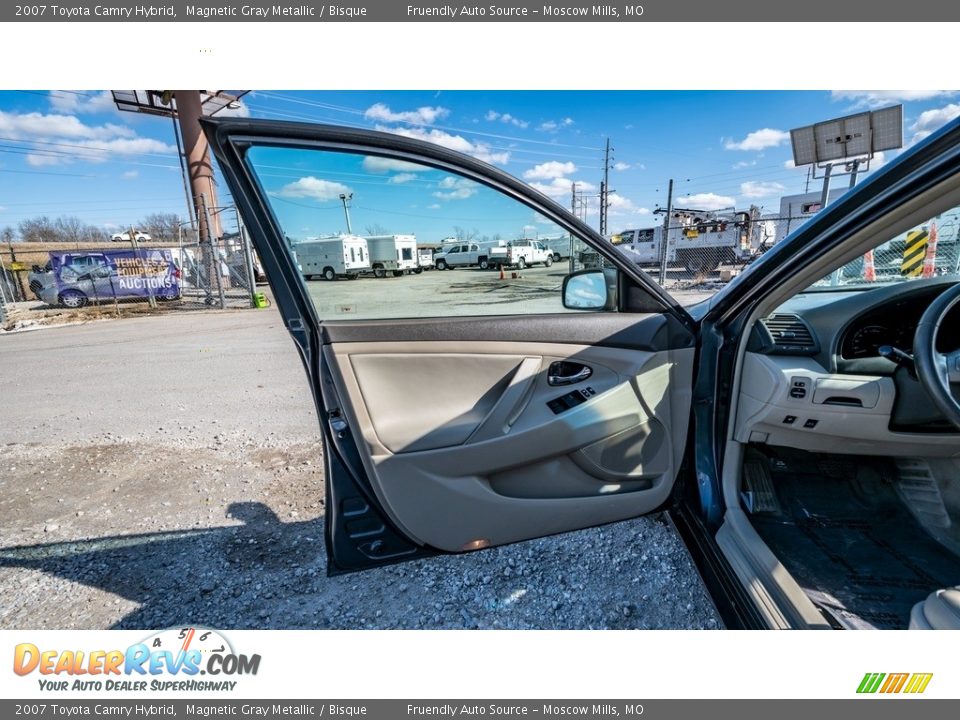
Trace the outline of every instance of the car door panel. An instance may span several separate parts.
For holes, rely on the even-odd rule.
[[[246,120],[204,120],[208,136],[268,274],[281,313],[301,353],[321,415],[325,450],[328,571],[335,574],[446,552],[467,551],[634,517],[658,509],[668,500],[685,450],[691,398],[696,325],[688,314],[596,232],[526,184],[486,164],[435,145],[393,135],[353,129]],[[320,318],[314,297],[327,286],[307,286],[291,259],[290,246],[271,201],[286,185],[272,192],[247,156],[256,147],[384,158],[393,163],[416,163],[426,178],[430,169],[455,173],[469,183],[459,199],[471,198],[482,186],[533,210],[536,216],[593,249],[583,256],[619,269],[614,302],[601,305],[620,312],[572,312],[558,301],[563,280],[556,282],[557,309],[534,313],[519,305],[502,305],[505,314],[416,318],[422,308],[411,306],[412,318],[357,320]],[[551,366],[558,361],[591,368],[589,379],[557,387],[548,381]],[[311,165],[346,172],[362,171],[358,160],[351,164],[337,160]],[[591,388],[567,408],[548,405],[582,388]]]
[[[667,389],[691,385],[693,350],[688,348],[656,352],[560,343],[398,341],[373,343],[335,343],[324,348],[347,418],[359,441],[367,475],[381,507],[415,542],[448,552],[500,544],[637,516],[660,506],[668,496],[685,439],[688,396]],[[595,393],[576,407],[555,414],[546,403],[579,387],[548,385],[547,368],[560,360],[589,366],[594,372],[582,385]],[[430,411],[410,412],[429,404]]]

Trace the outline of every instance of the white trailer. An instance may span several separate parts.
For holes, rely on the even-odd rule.
[[[306,280],[319,276],[329,281],[341,278],[356,279],[361,272],[370,271],[371,265],[367,242],[364,238],[354,235],[343,234],[335,236],[308,239],[291,244],[298,267]]]
[[[370,267],[375,277],[382,278],[390,272],[397,277],[414,272],[419,268],[416,238],[414,235],[382,235],[378,236],[365,236],[370,255]]]
[[[558,237],[551,237],[541,238],[541,241],[547,249],[552,255],[554,263],[571,257],[571,237],[568,235]]]
[[[823,208],[822,197],[822,191],[817,191],[781,197],[779,218],[777,220],[781,230],[778,236],[777,240],[783,239],[806,223]],[[845,194],[849,188],[842,187],[830,190],[828,203],[832,204]]]

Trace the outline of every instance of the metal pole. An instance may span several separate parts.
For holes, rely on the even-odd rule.
[[[833,164],[826,165],[823,181],[821,196],[820,209],[818,212],[822,212],[829,202],[829,196]],[[830,286],[839,286],[842,278],[842,267],[832,271]]]
[[[247,274],[248,287],[250,296],[251,307],[256,307],[255,296],[256,293],[253,254],[248,235],[240,217],[238,209],[235,207],[237,219],[238,230],[243,250]]]
[[[849,188],[852,189],[855,187],[857,179],[860,161],[859,159],[853,160],[850,175]]]
[[[348,234],[352,234],[352,230],[349,212],[348,207],[348,200],[352,200],[352,192],[350,195],[342,194],[339,196],[343,204]]]
[[[221,265],[218,249],[214,242],[214,237],[209,237],[208,242],[211,252],[211,272],[215,275],[216,279],[221,310],[225,308],[225,296],[222,278]],[[207,229],[212,228],[210,212],[205,195],[201,194],[200,199]]]
[[[661,287],[665,286],[667,277],[668,247],[669,231],[672,213],[673,193],[674,181],[670,178],[668,188],[668,195],[666,211],[666,215],[663,227],[659,251],[660,255],[659,280]]]
[[[609,231],[608,224],[608,205],[609,183],[609,176],[610,154],[611,150],[609,137],[606,140],[604,160],[604,170],[603,181],[601,185],[600,201],[601,205],[600,210],[600,234],[606,236]]]
[[[569,262],[569,272],[572,273],[575,271],[575,260],[574,256],[575,248],[575,241],[573,233],[570,233],[570,242],[568,264]],[[571,213],[576,217],[576,182],[572,182],[571,187]]]
[[[829,194],[833,164],[828,164],[825,169],[825,173],[823,179],[821,198],[821,210],[826,207],[829,201]]]
[[[171,118],[178,151],[178,158],[180,163],[182,179],[190,224],[192,229],[196,229],[196,208],[190,194],[188,174],[184,156],[183,146],[177,121],[175,114],[171,114]]]

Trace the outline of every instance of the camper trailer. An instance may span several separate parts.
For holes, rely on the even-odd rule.
[[[416,239],[415,235],[383,235],[379,236],[369,236],[365,238],[370,254],[370,268],[374,275],[379,278],[385,277],[389,271],[396,277],[416,271],[419,266]]]
[[[335,236],[309,239],[291,244],[299,269],[306,280],[320,276],[329,281],[341,278],[355,279],[362,272],[369,271],[371,266],[367,242],[364,238],[353,235],[339,235]]]

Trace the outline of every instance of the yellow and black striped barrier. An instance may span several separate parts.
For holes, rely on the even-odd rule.
[[[910,231],[907,236],[901,268],[901,275],[905,277],[920,277],[922,273],[924,260],[926,254],[928,243],[928,232],[926,229]]]

